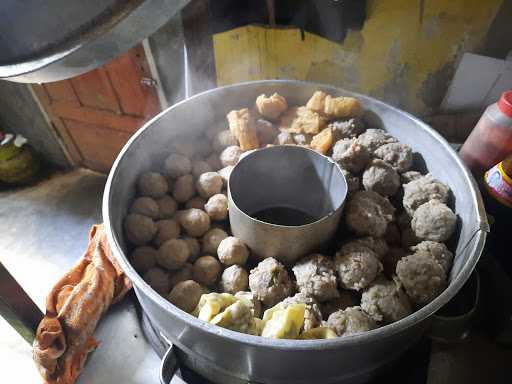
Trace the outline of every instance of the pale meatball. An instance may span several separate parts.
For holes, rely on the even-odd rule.
[[[339,293],[339,297],[330,300],[319,304],[324,319],[327,320],[330,315],[336,311],[343,310],[349,307],[356,306],[357,302],[354,297],[354,296],[350,291],[346,290],[341,290]]]
[[[347,225],[355,233],[363,236],[367,235],[376,237],[380,237],[385,234],[388,224],[393,220],[394,208],[391,204],[388,199],[372,191],[358,191],[351,196],[347,203],[345,212]]]
[[[170,219],[166,220],[160,220],[156,222],[157,232],[152,242],[158,247],[162,245],[166,241],[172,239],[176,239],[180,236],[181,229],[177,221]]]
[[[396,274],[403,286],[407,294],[413,303],[420,305],[424,305],[430,302],[440,294],[445,289],[447,284],[446,273],[439,263],[427,253],[419,252],[405,257],[398,261],[396,269]]]
[[[144,273],[156,265],[156,258],[157,252],[154,248],[147,246],[142,246],[136,248],[132,253],[130,259],[132,266],[140,273]]]
[[[274,142],[274,144],[279,145],[286,145],[295,144],[295,142],[291,133],[287,132],[280,132],[277,136]]]
[[[428,174],[420,178],[412,181],[404,185],[403,205],[408,214],[412,216],[417,208],[428,201],[435,200],[445,203],[448,201],[449,195],[449,187],[443,183],[433,178],[432,174]]]
[[[273,95],[268,97],[264,94],[257,97],[256,102],[256,107],[259,113],[263,116],[272,120],[278,118],[288,107],[287,103],[285,98],[275,92]]]
[[[353,118],[346,120],[339,120],[331,122],[329,125],[332,131],[335,142],[336,141],[347,138],[351,139],[356,137],[365,131],[365,126],[363,121],[359,118]]]
[[[177,209],[177,204],[175,200],[171,197],[167,195],[155,201],[157,202],[159,213],[159,218],[164,219],[168,219],[172,218]]]
[[[336,273],[332,261],[328,258],[320,254],[312,254],[298,261],[292,269],[295,276],[297,285],[300,292],[306,295],[314,298],[319,301],[324,301],[336,298],[340,295],[337,289],[337,282]]]
[[[193,274],[194,280],[198,282],[207,286],[211,286],[215,284],[219,277],[221,270],[221,266],[218,260],[214,257],[210,255],[206,255],[201,257],[196,260],[193,266]]]
[[[252,269],[249,276],[249,286],[251,291],[265,306],[270,307],[276,304],[291,295],[293,289],[292,282],[284,266],[275,259],[273,258],[266,258],[258,264],[256,268]]]
[[[453,253],[449,250],[445,244],[437,242],[429,241],[424,241],[411,248],[413,252],[420,252],[429,254],[432,258],[438,262],[447,274],[448,274],[451,268],[453,261],[454,257]]]
[[[361,189],[361,187],[360,178],[354,175],[345,169],[341,168],[343,174],[346,180],[348,189],[348,193],[351,194]]]
[[[365,189],[376,192],[383,196],[392,196],[397,192],[400,186],[400,179],[398,173],[389,164],[382,160],[378,159],[373,159],[365,170],[362,177],[362,182]]]
[[[219,228],[212,228],[205,233],[202,239],[202,252],[205,254],[217,255],[217,251],[222,240],[228,237],[228,234],[223,230]]]
[[[384,239],[368,236],[352,240],[343,245],[342,249],[344,253],[351,251],[356,251],[363,247],[371,249],[376,255],[379,260],[380,260],[385,256],[389,249],[388,245]]]
[[[330,315],[327,321],[328,326],[334,330],[339,337],[362,333],[377,328],[377,325],[373,319],[363,312],[361,308],[357,306],[347,308],[344,310],[340,310],[335,312]]]
[[[146,282],[154,290],[161,295],[167,295],[171,289],[170,278],[169,273],[168,273],[160,268],[156,267],[149,269],[143,276],[143,278]]]
[[[196,161],[192,163],[192,174],[196,179],[200,177],[200,175],[205,174],[203,173],[211,172],[212,170],[210,166],[207,162],[203,161]]]
[[[249,251],[247,247],[243,241],[235,237],[230,236],[223,239],[219,244],[217,251],[218,256],[220,261],[225,265],[231,265],[236,264],[243,265],[247,260],[249,256]]]
[[[196,188],[200,196],[207,199],[216,194],[220,193],[223,185],[223,181],[221,176],[216,172],[208,172],[200,175],[196,183]]]
[[[225,194],[216,194],[209,198],[207,202],[204,206],[205,211],[209,216],[211,220],[221,221],[226,219],[228,215],[228,200]]]
[[[227,130],[223,130],[217,133],[214,138],[212,142],[213,147],[215,151],[219,153],[221,152],[226,148],[230,146],[236,146],[238,145],[238,141],[237,139],[229,129]]]
[[[284,309],[291,305],[298,304],[305,304],[304,322],[303,327],[304,331],[307,331],[313,328],[320,327],[322,320],[322,314],[319,305],[315,299],[301,292],[299,292],[293,296],[285,298],[279,305]]]
[[[273,143],[280,131],[270,122],[266,120],[262,119],[258,119],[256,122],[256,127],[259,141],[262,145],[269,144]]]
[[[358,143],[356,139],[343,139],[336,142],[333,148],[332,158],[343,168],[354,173],[358,173],[365,168],[370,159],[370,154],[366,148]]]
[[[137,188],[140,195],[153,198],[158,198],[164,196],[168,191],[168,183],[165,177],[159,173],[155,172],[148,172],[142,174],[139,178],[137,184]]]
[[[224,270],[221,276],[220,283],[220,287],[223,292],[234,294],[240,291],[245,291],[248,287],[248,274],[246,270],[238,265],[232,265]]]
[[[381,129],[368,129],[359,136],[357,140],[359,144],[365,147],[370,153],[374,153],[378,148],[386,144],[397,142],[398,140],[385,131]]]
[[[192,165],[191,161],[187,157],[177,153],[173,153],[165,159],[164,168],[166,173],[172,178],[177,178],[191,173],[192,169]]]
[[[384,268],[384,272],[388,277],[392,278],[394,275],[396,270],[396,266],[399,260],[408,255],[403,248],[393,247],[392,246],[384,258],[382,259],[382,263]]]
[[[409,171],[405,172],[400,175],[401,181],[402,184],[406,184],[412,181],[417,180],[423,177],[423,176],[420,172],[416,171]]]
[[[234,167],[235,166],[227,166],[218,171],[218,172],[221,177],[223,181],[223,187],[227,187],[229,179],[230,176]]]
[[[193,311],[196,307],[199,302],[201,296],[204,292],[202,287],[196,282],[192,280],[187,280],[179,283],[174,287],[167,297],[169,301],[177,307],[184,311],[189,313]]]
[[[234,166],[238,163],[239,159],[243,152],[241,148],[240,147],[235,145],[236,146],[230,146],[224,149],[220,155],[220,161],[222,165],[222,167],[225,167],[230,165]]]
[[[185,208],[188,209],[194,208],[199,209],[204,209],[205,203],[206,205],[206,200],[201,197],[197,196],[189,200],[185,203]]]
[[[359,291],[370,285],[371,283],[383,269],[382,265],[378,259],[377,254],[367,247],[362,246],[357,249],[349,248],[348,250],[343,248],[336,253],[334,264],[336,270],[338,274],[339,282],[342,288]]]
[[[184,237],[183,239],[187,244],[189,248],[190,252],[190,257],[189,255],[188,261],[192,263],[198,258],[201,252],[201,246],[199,242],[196,238],[190,237]]]
[[[412,307],[408,297],[397,282],[382,277],[374,281],[370,287],[363,292],[361,300],[361,308],[372,318],[378,322],[383,321],[387,323],[391,323],[399,320],[407,316],[412,313]]]
[[[293,139],[296,144],[299,145],[305,146],[310,144],[313,136],[312,135],[304,134],[300,133],[302,134],[293,134]]]
[[[140,197],[135,199],[130,208],[129,212],[133,214],[138,214],[149,217],[156,220],[159,216],[159,207],[156,201],[149,197]]]
[[[171,287],[173,287],[182,281],[191,280],[193,276],[193,265],[190,263],[186,263],[184,266],[177,270],[176,271],[172,271],[170,275],[170,279]]]
[[[207,162],[211,168],[212,171],[216,171],[222,168],[223,166],[218,155],[215,153],[213,153],[205,159],[205,162]]]
[[[138,214],[130,214],[124,218],[124,227],[127,238],[129,242],[135,245],[144,245],[152,240],[158,230],[153,220],[149,217]]]
[[[381,146],[375,150],[374,155],[378,158],[390,164],[396,170],[401,173],[405,172],[411,168],[413,160],[412,151],[411,147],[405,144],[401,143],[389,143]]]
[[[193,176],[190,174],[186,174],[188,175],[181,176],[176,180],[173,191],[173,196],[176,201],[180,203],[184,203],[190,199],[194,196],[196,192],[194,180]]]
[[[210,227],[210,219],[207,213],[202,210],[193,208],[183,211],[179,216],[179,222],[189,236],[196,237],[200,237],[206,233]]]
[[[454,232],[456,227],[457,217],[453,211],[446,205],[436,200],[432,200],[420,206],[414,213],[411,223],[411,227],[417,237],[422,240],[427,240],[441,242],[448,240]]]
[[[157,252],[157,264],[169,270],[176,270],[181,268],[187,261],[190,256],[190,250],[187,244],[184,240],[178,239],[170,239],[161,245]]]

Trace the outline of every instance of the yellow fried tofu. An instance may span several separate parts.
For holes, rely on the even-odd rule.
[[[358,99],[351,97],[333,97],[328,94],[325,98],[324,112],[328,117],[333,118],[338,118],[355,117],[361,115],[363,111],[362,105]]]
[[[275,92],[272,96],[268,97],[264,94],[257,97],[256,102],[256,107],[259,113],[263,116],[269,119],[273,120],[278,118],[288,107],[286,99],[282,96],[276,93]]]
[[[204,294],[202,295],[196,308],[193,312],[193,315],[204,321],[209,321],[226,308],[230,305],[237,301],[237,300],[233,295],[225,293],[217,293],[213,292],[213,293]]]
[[[235,331],[248,334],[257,335],[259,334],[258,328],[253,316],[251,307],[243,300],[238,300],[224,309],[221,313],[219,313],[210,320],[210,323]]]
[[[299,107],[291,107],[282,115],[280,125],[280,130],[285,132],[292,133],[317,134],[326,126],[327,120],[322,116],[316,112],[313,111],[304,106]]]
[[[301,339],[329,339],[336,338],[337,336],[336,332],[331,329],[332,328],[326,327],[316,327],[302,333],[299,337]]]
[[[240,110],[234,110],[228,113],[227,118],[230,130],[234,136],[238,139],[240,148],[244,151],[259,148],[259,143],[256,125],[254,115],[247,107]]]
[[[321,114],[324,113],[325,103],[325,99],[327,95],[327,94],[321,91],[316,91],[309,100],[306,105],[306,107],[310,110],[314,111]]]
[[[325,155],[327,154],[333,145],[333,140],[334,142],[332,130],[329,126],[319,133],[313,137],[311,142],[310,147],[314,150]]]
[[[264,337],[283,339],[294,339],[298,337],[304,322],[305,304],[301,303],[299,304],[293,304],[284,309],[276,309],[267,315],[267,310],[265,313],[268,320],[266,320],[264,315],[264,325],[260,335]]]

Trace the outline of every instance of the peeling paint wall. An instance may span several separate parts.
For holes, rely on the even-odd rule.
[[[248,26],[217,34],[213,36],[218,86],[248,80],[282,78],[307,80],[328,83],[373,96],[417,114],[429,114],[438,104],[446,90],[454,70],[454,66],[461,54],[479,47],[503,0],[428,0],[422,1],[400,0],[367,0],[367,19],[361,31],[350,31],[342,44],[335,43],[313,34],[306,32],[302,41],[300,30],[293,28],[274,29],[261,26]]]

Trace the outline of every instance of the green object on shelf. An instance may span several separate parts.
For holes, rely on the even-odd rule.
[[[0,145],[0,181],[9,184],[24,184],[33,180],[38,173],[40,168],[40,164],[39,160],[30,148],[26,145],[17,146],[14,139],[4,144]]]

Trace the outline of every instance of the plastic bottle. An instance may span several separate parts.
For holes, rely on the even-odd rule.
[[[478,180],[481,180],[484,172],[512,153],[512,89],[503,93],[498,102],[487,107],[477,124],[461,148],[459,155]]]

